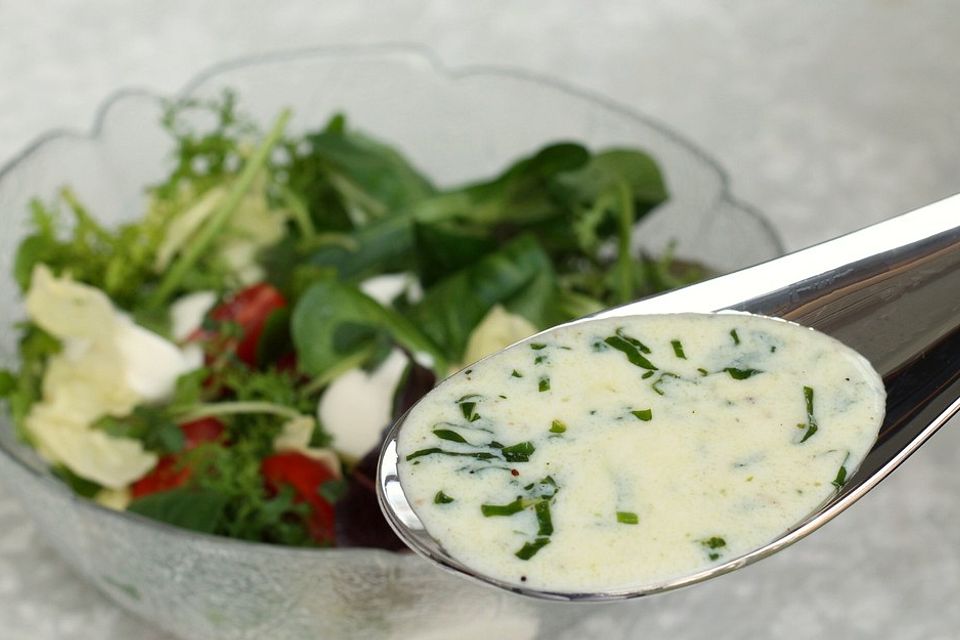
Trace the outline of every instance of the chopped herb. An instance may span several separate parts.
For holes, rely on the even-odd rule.
[[[641,348],[632,343],[626,337],[619,335],[607,337],[604,342],[613,348],[624,353],[630,363],[639,367],[650,370],[655,370],[658,368],[641,354]],[[648,348],[644,353],[650,352]]]
[[[650,348],[648,347],[640,341],[624,333],[622,327],[616,330],[616,335],[620,337],[628,342],[637,348],[643,353],[650,354],[651,352]]]
[[[686,358],[681,341],[677,340],[672,340],[671,344],[676,357],[680,359],[686,359]]]
[[[529,505],[520,497],[511,502],[503,505],[481,504],[481,514],[486,517],[511,516],[524,510]]]
[[[530,346],[532,350],[538,351],[544,349],[547,345],[543,343],[531,343]]]
[[[735,380],[742,380],[747,379],[757,374],[764,373],[760,370],[751,368],[742,369],[733,367],[727,367],[722,370],[726,372]]]
[[[592,343],[592,348],[594,352],[599,352],[604,351],[608,349],[608,347],[606,343],[600,340],[597,340]]]
[[[642,421],[650,421],[652,418],[652,409],[648,409],[638,410],[634,410],[630,412],[637,418]]]
[[[550,378],[546,376],[540,378],[538,387],[540,392],[545,392],[550,390],[551,386],[550,382]]]
[[[659,395],[664,396],[664,391],[660,387],[664,380],[671,377],[673,378],[680,379],[679,375],[669,372],[663,372],[651,386],[652,390],[653,390]]]
[[[494,460],[501,459],[497,455],[487,452],[454,452],[435,447],[431,447],[414,452],[408,455],[405,459],[408,461],[421,457],[434,454],[461,457],[471,457],[480,460]]]
[[[709,371],[704,368],[698,368],[697,371],[703,376],[707,376],[709,375]]]
[[[542,364],[542,363],[547,361],[547,356],[543,355],[538,355],[534,360],[534,364],[537,365]]]
[[[533,454],[535,450],[534,446],[530,441],[526,441],[507,447],[503,447],[501,451],[504,457],[507,462],[525,462],[529,461],[529,456]]]
[[[432,433],[441,439],[458,443],[469,444],[465,438],[456,432],[448,429],[434,429]]]
[[[477,400],[481,399],[481,396],[477,394],[469,394],[462,397],[456,401],[460,406],[462,414],[467,421],[474,422],[479,420],[480,416],[476,410]]]
[[[770,347],[770,351],[771,353],[775,353],[777,349],[777,348],[775,345]]]
[[[523,376],[518,370],[514,369],[511,374],[511,377],[518,378],[522,378]]]
[[[447,504],[452,503],[455,499],[445,494],[442,490],[437,492],[434,498],[434,504]]]
[[[816,433],[819,427],[814,416],[814,390],[808,386],[804,386],[804,394],[806,409],[807,421],[806,425],[798,424],[798,428],[807,428],[800,441],[801,444],[805,442]]]
[[[717,560],[721,554],[717,550],[726,546],[726,542],[724,538],[716,536],[711,537],[700,541],[701,545],[710,550],[707,557],[711,560]]]
[[[733,340],[735,345],[740,345],[741,342],[738,334],[736,329],[731,329],[729,333]]]
[[[553,420],[549,432],[556,434],[563,434],[567,429],[567,425],[563,422],[557,419]]]
[[[640,377],[643,379],[647,379],[655,375],[655,371],[647,371]]]
[[[848,451],[834,479],[831,484],[839,491],[846,484],[847,474],[846,464],[850,456],[850,452]]]
[[[633,512],[621,511],[616,511],[616,518],[618,523],[633,525],[639,524],[639,518],[637,514]]]
[[[554,479],[550,476],[547,476],[536,482],[527,485],[523,488],[529,492],[532,497],[539,498],[548,498],[552,497],[557,493],[559,489]]]
[[[538,553],[538,551],[551,542],[549,537],[538,537],[532,542],[525,543],[522,548],[515,553],[516,557],[522,560],[528,560]]]
[[[550,504],[549,500],[542,500],[534,506],[538,527],[537,536],[548,536],[552,534],[554,530],[553,528],[550,510]]]

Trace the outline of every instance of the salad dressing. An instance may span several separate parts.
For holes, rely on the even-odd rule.
[[[699,315],[685,314],[604,319],[573,324],[527,340],[448,379],[408,414],[398,439],[399,475],[407,497],[429,533],[454,557],[476,571],[521,586],[567,592],[627,589],[690,573],[738,557],[770,541],[802,520],[839,489],[873,445],[883,418],[885,393],[881,379],[862,356],[826,335],[780,320],[742,314]]]

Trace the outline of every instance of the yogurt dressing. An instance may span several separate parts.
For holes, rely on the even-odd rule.
[[[398,436],[399,478],[408,500],[430,534],[455,558],[478,572],[513,584],[561,592],[587,592],[633,588],[692,573],[744,554],[767,543],[802,520],[840,488],[871,448],[883,419],[885,394],[881,378],[861,355],[828,336],[782,320],[742,314],[683,314],[602,319],[572,325],[532,338],[447,379],[410,411]]]

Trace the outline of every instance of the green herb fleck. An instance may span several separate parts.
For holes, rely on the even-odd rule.
[[[551,387],[550,378],[546,376],[540,377],[538,388],[540,392],[544,392],[549,391]]]
[[[547,345],[543,343],[531,343],[530,346],[532,350],[538,351],[544,349]]]
[[[554,419],[549,430],[552,433],[556,434],[560,434],[564,433],[567,429],[566,424],[560,420]]]
[[[434,504],[446,504],[453,503],[454,499],[446,494],[441,490],[436,493],[434,500]]]
[[[757,374],[764,373],[760,370],[751,368],[742,369],[733,367],[728,367],[723,369],[726,372],[735,380],[742,380],[747,379]]]
[[[708,557],[711,560],[718,560],[721,554],[718,550],[723,548],[726,546],[726,542],[724,538],[716,536],[713,536],[709,538],[701,540],[700,542],[702,546],[709,550]]]
[[[709,375],[709,371],[704,368],[698,368],[697,371],[703,376],[707,376]]]
[[[507,504],[502,505],[486,504],[481,504],[481,512],[484,517],[511,516],[522,511],[530,505],[519,496],[517,499]]]
[[[500,457],[490,452],[457,452],[449,451],[436,447],[432,447],[416,451],[406,456],[405,460],[410,461],[422,457],[435,454],[440,455],[445,455],[457,457],[471,457],[480,460],[496,460]]]
[[[476,411],[477,401],[482,397],[477,394],[469,394],[462,397],[455,402],[460,405],[460,406],[463,417],[470,422],[474,422],[480,420],[480,414]]]
[[[680,376],[671,372],[662,372],[658,377],[656,381],[651,385],[651,389],[659,395],[663,396],[665,393],[660,387],[666,378],[671,378],[680,379]]]
[[[522,378],[523,376],[518,370],[514,369],[511,374],[511,377],[518,378]]]
[[[803,386],[806,409],[807,421],[806,425],[802,424],[798,424],[798,428],[807,428],[800,441],[801,444],[805,442],[818,431],[818,425],[814,415],[814,392],[813,387]]]
[[[457,432],[447,429],[434,429],[432,434],[443,440],[466,444],[469,444],[467,440]]]
[[[543,355],[537,355],[534,360],[534,364],[537,365],[542,364],[542,363],[547,361],[547,356]]]
[[[681,341],[677,340],[672,340],[671,344],[676,357],[680,359],[686,359],[683,347]]]
[[[731,329],[729,333],[733,340],[735,345],[740,345],[741,342],[738,334],[736,329]]]
[[[639,522],[639,518],[637,514],[633,512],[621,511],[616,511],[616,518],[618,523],[633,525],[637,525]]]
[[[848,451],[834,479],[831,483],[839,492],[846,483],[847,473],[846,464],[850,456],[850,452]]]
[[[550,537],[538,537],[532,542],[525,543],[522,548],[515,553],[516,557],[522,560],[530,560],[535,555],[545,546],[550,543]]]
[[[655,370],[658,368],[640,353],[642,351],[647,354],[650,350],[645,347],[641,348],[632,342],[629,337],[621,335],[607,337],[604,342],[613,348],[623,353],[631,364],[649,370]]]
[[[631,411],[632,415],[642,421],[650,421],[652,418],[652,409],[647,409],[639,410],[635,410]]]
[[[538,525],[537,536],[548,536],[552,534],[554,530],[551,517],[549,500],[542,500],[537,502],[534,508]]]
[[[525,441],[511,446],[502,448],[501,452],[504,458],[508,462],[525,462],[529,461],[529,456],[533,454],[535,450],[534,446],[530,441]]]

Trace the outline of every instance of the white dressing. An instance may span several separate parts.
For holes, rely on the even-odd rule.
[[[478,572],[510,583],[554,591],[591,592],[639,587],[693,572],[739,556],[769,542],[811,513],[853,473],[874,442],[883,417],[885,393],[881,379],[862,356],[827,336],[784,321],[741,314],[681,315],[601,319],[566,327],[518,345],[444,381],[408,415],[398,439],[399,474],[406,496],[429,533],[454,557]]]

